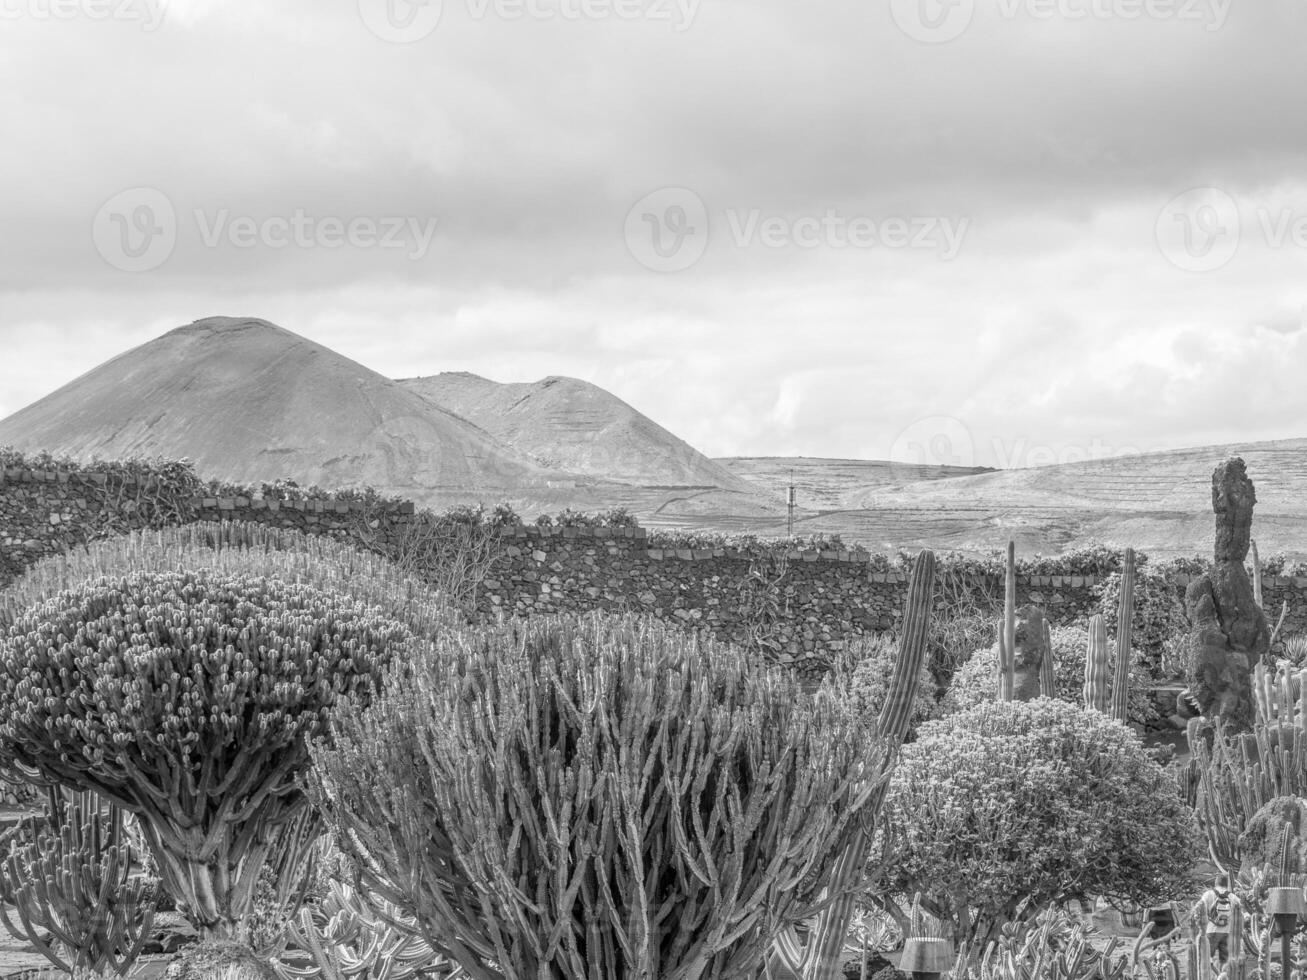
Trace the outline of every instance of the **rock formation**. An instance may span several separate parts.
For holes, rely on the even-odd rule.
[[[1212,501],[1216,521],[1214,559],[1211,572],[1190,583],[1186,593],[1186,604],[1192,626],[1189,654],[1189,686],[1205,717],[1220,716],[1236,730],[1250,730],[1255,716],[1251,675],[1258,661],[1269,656],[1270,636],[1265,616],[1254,600],[1252,585],[1243,563],[1249,550],[1252,514],[1256,499],[1252,481],[1247,476],[1243,459],[1234,457],[1217,466],[1212,476]]]

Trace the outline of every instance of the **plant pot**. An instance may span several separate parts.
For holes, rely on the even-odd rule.
[[[1287,915],[1302,916],[1306,910],[1302,889],[1295,887],[1274,887],[1269,890],[1265,906],[1268,913],[1272,915]]]
[[[938,974],[951,970],[955,962],[955,955],[952,949],[952,944],[948,939],[928,937],[908,937],[905,941],[898,969],[904,972]]]

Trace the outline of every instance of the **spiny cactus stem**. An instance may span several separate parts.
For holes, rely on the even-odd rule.
[[[1126,547],[1121,578],[1117,636],[1117,656],[1111,704],[1113,717],[1124,724],[1129,721],[1129,675],[1132,656],[1131,639],[1135,577],[1135,554],[1132,548]]]

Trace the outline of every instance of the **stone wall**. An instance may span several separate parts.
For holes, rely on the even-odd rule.
[[[837,550],[783,550],[783,546],[663,548],[640,527],[522,527],[507,530],[475,603],[485,617],[600,608],[642,611],[729,639],[744,640],[751,624],[769,621],[768,639],[779,658],[811,670],[858,635],[896,631],[901,616],[907,576],[860,552]],[[228,518],[357,539],[384,553],[397,548],[415,512],[411,502],[358,499],[357,495],[288,499],[243,495],[206,495],[194,485],[154,475],[149,469],[35,469],[22,467],[0,470],[0,587],[35,561],[81,542],[132,529]],[[1080,621],[1097,610],[1099,577],[1091,575],[1018,575],[1018,602],[1043,605],[1055,625]],[[1290,607],[1285,633],[1307,630],[1307,578],[1266,577],[1266,605],[1274,618],[1285,599]],[[995,577],[976,585],[992,595],[1001,591],[1001,582]],[[1188,576],[1175,575],[1175,589],[1182,592]]]

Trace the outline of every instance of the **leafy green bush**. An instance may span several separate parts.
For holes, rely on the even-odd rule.
[[[856,712],[871,724],[878,717],[890,689],[899,652],[898,644],[893,638],[877,635],[853,639],[845,656],[849,673],[847,693]],[[936,716],[938,712],[935,696],[935,685],[927,664],[923,663],[909,720],[909,732],[914,731],[919,724]]]
[[[1183,600],[1183,590],[1162,570],[1150,567],[1136,569],[1131,637],[1132,646],[1147,669],[1150,678],[1165,679],[1162,666],[1170,660],[1166,645],[1176,637],[1187,635],[1190,627]],[[1095,586],[1100,611],[1106,621],[1110,643],[1115,647],[1120,595],[1120,573],[1113,573]]]
[[[607,978],[750,975],[780,929],[810,915],[838,856],[861,831],[859,817],[886,759],[871,732],[829,685],[808,696],[787,673],[766,669],[735,648],[697,639],[656,622],[591,615],[582,618],[538,617],[493,628],[440,634],[410,661],[392,666],[384,695],[365,711],[343,703],[334,715],[335,746],[314,745],[313,795],[362,876],[362,888],[413,913],[426,942],[476,976]]]
[[[1173,778],[1147,756],[1136,734],[1099,712],[1082,710],[1053,699],[988,704],[921,725],[915,742],[904,746],[894,773],[873,857],[868,866],[871,890],[878,896],[921,894],[924,909],[952,926],[955,940],[981,950],[1004,923],[1015,920],[1024,898],[1033,910],[1055,902],[1101,896],[1118,903],[1157,904],[1185,891],[1198,852],[1196,817],[1180,798]]]
[[[994,701],[996,697],[997,651],[993,647],[976,651],[955,675],[942,700],[942,713],[947,714],[971,708]],[[1077,627],[1053,627],[1050,631],[1054,649],[1056,699],[1078,706],[1084,706],[1083,689],[1088,640],[1087,630]],[[1146,724],[1157,718],[1156,706],[1147,692],[1151,678],[1140,653],[1135,651],[1132,667],[1129,712],[1131,721]]]

